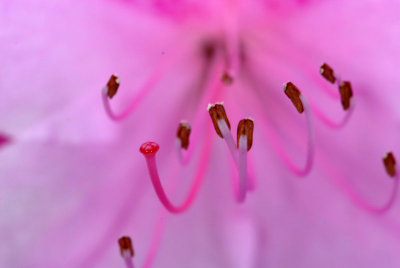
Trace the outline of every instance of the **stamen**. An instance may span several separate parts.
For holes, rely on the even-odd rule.
[[[335,83],[338,85],[340,98],[341,98],[341,102],[343,109],[347,112],[343,118],[343,119],[338,122],[335,122],[330,119],[315,106],[312,107],[318,117],[322,120],[321,121],[330,127],[335,128],[340,128],[344,126],[348,121],[353,113],[354,107],[353,93],[352,88],[350,82],[346,81],[342,81],[329,65],[325,63],[321,66],[320,71],[323,77],[330,82],[334,84]]]
[[[325,63],[324,62],[320,68],[320,72],[323,77],[327,80],[333,84],[335,83],[336,79],[333,69],[327,64]]]
[[[342,81],[339,86],[339,90],[341,98],[341,102],[344,110],[348,110],[350,108],[351,100],[353,96],[352,88],[350,82],[346,81]]]
[[[189,145],[189,137],[191,132],[191,128],[188,122],[184,121],[181,121],[178,127],[177,134],[177,138],[180,142],[180,147],[186,150],[187,150]]]
[[[285,93],[293,103],[299,113],[303,113],[305,110],[305,114],[307,123],[307,133],[308,137],[307,146],[307,153],[306,162],[304,168],[300,169],[286,156],[284,158],[284,162],[289,166],[291,170],[299,176],[304,176],[308,174],[311,170],[313,165],[314,155],[314,143],[312,122],[312,118],[310,110],[307,99],[305,97],[301,92],[292,82],[285,83],[284,89]]]
[[[156,154],[159,148],[158,144],[154,142],[147,142],[143,144],[140,148],[140,152],[142,152],[145,157],[149,173],[153,186],[158,197],[160,201],[166,209],[172,213],[176,213],[176,214],[184,212],[190,207],[196,197],[204,178],[204,174],[206,170],[209,156],[211,152],[212,135],[206,135],[206,139],[201,154],[197,170],[195,172],[195,177],[189,191],[187,196],[181,204],[177,205],[172,204],[165,192],[161,183],[160,178],[158,172],[156,161]]]
[[[300,98],[300,94],[301,94],[300,90],[291,82],[289,82],[284,85],[284,91],[286,95],[287,95],[294,105],[299,113],[303,113],[304,111],[303,103],[302,102]]]
[[[329,161],[326,160],[322,157],[317,158],[321,161],[322,166],[327,170],[331,177],[353,201],[360,208],[375,214],[382,214],[390,210],[393,206],[397,197],[398,190],[399,186],[399,178],[397,173],[395,169],[395,165],[396,161],[392,153],[390,152],[384,156],[383,161],[386,171],[389,175],[389,176],[393,177],[394,181],[390,195],[388,200],[384,204],[380,206],[376,206],[369,203],[365,200],[347,184],[345,179],[340,176],[332,167]]]
[[[296,97],[296,103],[301,103],[305,113],[307,128],[307,148],[306,159],[305,163],[303,167],[298,167],[290,158],[282,144],[280,139],[270,125],[265,120],[261,120],[259,124],[263,133],[267,138],[266,139],[285,165],[294,173],[299,176],[306,176],[311,170],[313,165],[314,159],[314,154],[315,150],[313,133],[312,120],[311,110],[309,106],[308,102],[305,96],[299,91],[299,98]],[[242,97],[247,99],[249,101],[245,102],[254,109],[255,109],[256,113],[261,114],[266,113],[263,110],[264,107],[259,98],[254,97],[250,94],[247,94]],[[286,86],[285,88],[293,88]]]
[[[224,72],[221,77],[222,82],[227,85],[231,85],[233,82],[233,77],[229,74],[226,72]]]
[[[169,70],[171,65],[175,64],[176,62],[182,54],[182,50],[174,50],[166,56],[162,58],[151,74],[145,82],[140,88],[137,94],[135,95],[126,108],[119,113],[115,113],[111,107],[110,103],[110,99],[115,96],[118,90],[120,84],[120,80],[117,75],[112,75],[106,85],[103,89],[102,93],[102,97],[104,108],[107,114],[111,119],[115,121],[119,121],[124,119],[131,114],[146,96],[154,89],[156,85],[161,79],[164,74]]]
[[[115,74],[112,74],[110,78],[105,87],[105,89],[109,98],[111,99],[116,94],[118,89],[120,85],[120,81],[119,77]]]
[[[121,255],[124,257],[134,257],[134,252],[132,242],[130,237],[128,236],[122,236],[118,241],[120,248]]]
[[[395,167],[396,163],[396,161],[392,152],[388,152],[383,158],[384,165],[387,173],[392,177],[395,177],[396,173]]]
[[[249,119],[243,119],[239,122],[237,130],[237,145],[239,149],[239,141],[241,136],[245,136],[247,139],[247,151],[249,151],[251,149],[253,141],[254,122],[252,119],[248,118]]]
[[[317,106],[313,105],[312,104],[312,109],[313,109],[316,115],[323,123],[332,128],[341,128],[347,124],[353,113],[355,105],[354,102],[353,93],[351,85],[351,83],[347,81],[342,81],[338,86],[341,99],[341,103],[343,108],[346,112],[342,119],[341,120],[336,122],[326,116]]]
[[[118,241],[119,245],[122,258],[123,257],[127,268],[134,268],[134,267],[132,259],[134,255],[134,252],[131,239],[129,236],[124,236],[120,238],[119,239]]]
[[[215,104],[212,104],[214,105],[209,104],[208,108],[207,108],[211,117],[214,127],[218,135],[222,138],[224,138],[218,125],[218,121],[222,120],[225,121],[226,124],[229,130],[230,130],[230,123],[228,119],[224,108],[223,103],[219,103]]]

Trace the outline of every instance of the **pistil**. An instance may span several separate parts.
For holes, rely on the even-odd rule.
[[[200,159],[194,174],[194,179],[188,193],[183,202],[178,205],[174,205],[170,200],[165,191],[161,183],[156,162],[156,154],[160,148],[158,144],[154,142],[147,142],[143,144],[140,148],[140,152],[144,155],[147,165],[150,177],[155,191],[159,199],[165,208],[172,213],[178,214],[184,212],[191,206],[197,195],[204,178],[204,174],[208,165],[208,159],[211,153],[211,147],[212,139],[211,135],[207,135],[201,154]]]

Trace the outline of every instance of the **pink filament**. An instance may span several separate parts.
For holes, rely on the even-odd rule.
[[[134,268],[134,263],[133,265],[132,257],[128,256],[130,257],[124,257],[125,264],[127,268]]]
[[[112,120],[117,121],[122,120],[131,114],[145,97],[154,89],[157,84],[169,69],[170,69],[171,65],[175,64],[178,59],[179,54],[178,51],[174,51],[166,58],[160,61],[155,68],[152,73],[146,81],[140,88],[138,93],[134,97],[123,111],[118,114],[113,111],[110,104],[110,100],[107,95],[107,88],[103,88],[102,97],[104,108],[107,114]]]
[[[354,111],[355,106],[353,97],[350,101],[350,106],[348,110],[345,113],[343,117],[340,121],[334,121],[326,116],[317,106],[313,105],[311,105],[312,109],[317,117],[326,125],[334,129],[339,129],[343,127],[347,124],[351,117]]]
[[[238,159],[239,179],[239,186],[240,184],[239,191],[238,200],[239,202],[243,202],[245,198],[245,194],[248,189],[248,184],[247,179],[248,181],[247,162],[247,136],[242,135],[239,139],[239,155]]]
[[[218,126],[226,143],[234,161],[235,161],[235,164],[238,165],[238,153],[237,151],[235,142],[230,130],[228,127],[228,126],[224,120],[219,120],[218,122]]]
[[[319,158],[326,171],[327,171],[331,178],[349,197],[358,207],[369,212],[376,214],[382,214],[386,212],[391,209],[395,202],[397,196],[399,185],[399,177],[397,173],[393,178],[394,182],[389,198],[384,204],[380,206],[376,206],[369,203],[365,200],[358,194],[346,183],[344,178],[340,176],[328,162],[321,156]]]
[[[307,148],[306,161],[304,167],[298,167],[290,158],[287,154],[275,132],[270,127],[265,120],[261,120],[261,124],[260,125],[263,132],[267,139],[270,143],[272,147],[276,152],[279,156],[285,165],[287,165],[290,170],[297,175],[302,177],[308,175],[312,169],[314,160],[314,154],[315,150],[313,134],[312,117],[310,108],[307,100],[302,93],[300,97],[303,103],[306,120],[307,128]],[[257,113],[262,114],[262,112],[259,104],[259,100],[250,102],[253,103],[252,107],[257,110]]]
[[[163,188],[160,180],[156,163],[156,159],[155,154],[145,154],[145,157],[151,179],[154,188],[159,199],[166,209],[172,213],[176,213],[176,214],[184,212],[190,207],[196,197],[204,178],[204,174],[206,170],[208,162],[209,157],[211,152],[212,135],[206,135],[206,139],[201,155],[198,167],[195,173],[195,178],[187,196],[184,200],[180,205],[175,205],[171,203],[165,192]]]
[[[147,252],[145,260],[142,267],[145,268],[150,268],[152,265],[155,259],[161,240],[161,239],[166,223],[167,216],[165,211],[161,211],[159,219],[157,222],[153,236],[150,246]]]
[[[238,170],[239,174],[239,182],[234,184],[234,188],[236,192],[235,194],[236,196],[237,202],[241,203],[244,202],[246,195],[247,187],[247,137],[245,140],[245,152],[241,152],[236,149],[236,145],[230,130],[224,120],[219,120],[218,123],[219,128],[222,134],[234,161]],[[243,148],[243,143],[242,146]]]

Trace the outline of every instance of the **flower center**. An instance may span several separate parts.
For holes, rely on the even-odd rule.
[[[202,62],[205,62],[207,71],[202,88],[202,94],[198,101],[198,109],[194,109],[193,121],[179,121],[176,133],[176,149],[181,166],[175,168],[182,168],[192,160],[194,152],[197,148],[201,148],[196,170],[193,174],[193,180],[187,194],[181,203],[177,204],[173,203],[162,185],[155,156],[161,147],[156,142],[150,141],[143,143],[139,148],[145,159],[152,185],[158,198],[166,210],[174,214],[182,213],[188,210],[195,200],[204,179],[204,175],[207,169],[211,153],[214,135],[211,129],[210,119],[217,135],[224,140],[228,148],[229,153],[239,178],[233,180],[233,195],[237,203],[244,203],[248,192],[255,189],[254,179],[251,175],[251,163],[249,154],[253,144],[254,120],[249,118],[241,119],[238,124],[236,142],[231,132],[231,125],[223,102],[215,102],[222,99],[227,86],[235,86],[240,87],[241,62],[244,57],[244,51],[240,51],[239,40],[234,25],[227,23],[226,28],[227,34],[223,42],[210,41],[202,42],[200,47]],[[293,82],[285,82],[283,90],[301,116],[305,116],[307,135],[307,151],[304,165],[299,166],[289,156],[276,132],[266,120],[259,120],[256,125],[266,139],[270,142],[277,155],[288,168],[299,177],[306,177],[313,168],[315,154],[313,120],[314,115],[327,126],[336,129],[344,126],[350,118],[355,107],[352,87],[350,82],[341,80],[340,76],[325,62],[320,68],[320,73],[328,82],[337,87],[338,94],[326,91],[340,102],[346,115],[339,121],[335,121],[330,118],[316,105],[308,101],[306,97]],[[112,75],[103,90],[102,94],[105,111],[112,120],[119,121],[130,115],[146,96],[150,93],[165,74],[178,60],[179,51],[168,53],[169,58],[163,60],[159,63],[128,106],[120,113],[115,113],[111,107],[110,100],[116,95],[120,85],[120,78],[116,75]],[[386,171],[394,180],[393,189],[389,199],[383,206],[375,206],[371,205],[361,198],[346,184],[344,190],[354,202],[359,207],[373,213],[383,213],[390,209],[394,203],[398,187],[398,180],[395,166],[396,162],[392,153],[388,153],[383,160]],[[246,91],[241,100],[249,105],[254,114],[262,116],[265,112],[265,106],[260,99],[251,91]],[[133,267],[132,260],[133,254],[130,239],[123,237],[120,241],[121,252],[126,262],[128,267]],[[209,119],[204,109],[209,102],[208,111]],[[329,174],[336,174],[334,170]]]

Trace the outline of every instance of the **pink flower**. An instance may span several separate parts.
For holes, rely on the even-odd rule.
[[[389,155],[382,164],[382,155],[389,151],[398,156],[399,109],[398,104],[400,79],[396,71],[400,37],[399,4],[395,1],[210,1],[206,4],[200,1],[39,1],[4,1],[0,6],[1,67],[0,86],[2,90],[0,152],[0,267],[122,267],[134,264],[138,267],[338,267],[399,267],[400,215],[396,201],[398,179],[387,175],[394,174],[395,166]],[[317,72],[324,61],[334,69],[335,82],[331,84]],[[103,91],[104,110],[99,91],[113,72],[118,73]],[[177,129],[182,119],[190,123],[190,143],[186,144],[189,130],[186,124],[181,124],[177,143]],[[212,106],[208,114],[207,103],[223,102],[228,123],[220,105]],[[120,84],[118,92],[111,100],[107,95]],[[124,236],[131,236],[135,254],[133,259],[129,239]],[[238,137],[232,136],[241,119]],[[329,67],[321,68],[329,80]],[[119,255],[117,242],[119,238],[123,257]],[[187,152],[176,145],[187,147]]]

